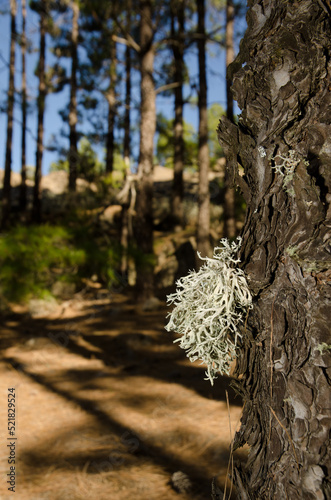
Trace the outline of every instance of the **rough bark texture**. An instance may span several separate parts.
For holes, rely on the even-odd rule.
[[[154,65],[154,56],[152,18],[153,9],[151,0],[141,0],[140,5],[141,18],[140,25],[140,42],[141,49],[140,53],[141,75],[141,112],[140,135],[140,152],[138,174],[139,180],[137,192],[137,204],[135,226],[135,236],[137,245],[142,257],[141,261],[137,266],[137,286],[141,299],[147,298],[153,295],[153,267],[151,259],[146,260],[146,256],[152,256],[153,252],[153,209],[152,205],[153,199],[153,146],[156,127],[155,86],[153,77]]]
[[[77,122],[77,79],[78,57],[78,30],[79,6],[76,0],[71,1],[72,14],[72,22],[71,45],[71,66],[70,89],[69,120],[69,126],[70,130],[69,135],[69,141],[70,145],[69,154],[69,191],[76,191],[77,167],[78,156],[77,149],[77,132],[76,128]]]
[[[224,236],[228,238],[234,238],[236,234],[235,205],[235,192],[233,186],[230,182],[227,168],[225,172],[224,185],[225,190],[224,193]],[[227,0],[226,5],[226,67],[227,69],[234,59],[234,6],[232,0]],[[226,99],[227,103],[226,116],[234,124],[233,103],[233,96],[231,90],[232,82],[228,74],[226,81]]]
[[[26,79],[26,0],[22,0],[22,31],[21,44],[22,66],[22,86],[21,90],[22,94],[21,98],[22,100],[22,118],[21,141],[21,175],[20,198],[20,208],[23,212],[26,208],[27,200],[26,173],[26,131],[27,109]]]
[[[14,85],[15,59],[15,48],[16,26],[15,17],[16,19],[16,0],[11,0],[10,4],[11,14],[11,33],[10,52],[9,75],[8,97],[7,106],[7,129],[6,148],[5,165],[2,206],[2,219],[1,224],[2,228],[6,227],[10,213],[11,203],[11,172],[12,150],[13,124],[14,94],[15,90]]]
[[[106,173],[112,173],[113,169],[114,161],[114,130],[115,126],[116,106],[116,82],[117,78],[116,69],[117,64],[116,43],[115,41],[111,40],[110,45],[110,81],[109,88],[107,93],[108,111],[108,125],[106,147]]]
[[[205,0],[197,0],[198,20],[198,45],[199,79],[199,94],[198,98],[199,116],[199,149],[198,153],[199,175],[199,195],[198,204],[199,208],[198,217],[197,240],[197,250],[204,256],[209,255],[210,249],[209,235],[210,229],[210,203],[208,174],[209,170],[208,127],[207,104],[207,91],[206,68],[206,44],[205,21]],[[200,258],[196,264],[201,265]]]
[[[177,225],[183,227],[183,199],[184,193],[183,180],[184,158],[183,120],[183,90],[184,68],[184,46],[185,42],[184,19],[184,0],[172,0],[171,5],[171,25],[172,47],[174,57],[175,67],[174,79],[177,85],[174,90],[175,97],[174,140],[174,178],[173,185],[172,206],[173,216]],[[177,19],[177,29],[174,27]]]
[[[254,294],[254,307],[249,315],[237,367],[240,380],[237,385],[245,403],[240,429],[235,436],[235,448],[248,443],[251,449],[247,463],[235,469],[235,478],[239,499],[331,499],[330,466],[330,380],[331,376],[330,341],[331,302],[330,297],[331,271],[330,199],[331,175],[331,104],[330,100],[331,68],[330,54],[331,50],[330,5],[326,0],[287,1],[283,0],[250,0],[247,18],[248,26],[238,57],[232,66],[234,95],[242,111],[238,127],[224,119],[220,121],[219,132],[220,141],[227,151],[233,173],[241,187],[248,203],[248,212],[243,230],[242,265],[249,279],[250,288]],[[273,159],[278,153],[287,158],[292,149],[297,162],[293,175],[281,175],[274,166],[283,162],[280,158]],[[244,166],[245,176],[241,179],[237,173],[237,160]]]
[[[33,195],[32,218],[34,222],[40,222],[41,218],[41,194],[40,190],[41,184],[43,150],[44,120],[45,103],[46,93],[45,70],[45,61],[46,43],[45,39],[46,35],[46,19],[42,12],[40,15],[40,45],[39,52],[38,75],[39,80],[38,99],[37,101],[38,111],[37,136],[35,173]]]

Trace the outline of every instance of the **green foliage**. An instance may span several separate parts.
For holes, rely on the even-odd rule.
[[[157,147],[157,162],[169,168],[173,168],[174,152],[174,135],[173,131],[174,123],[172,119],[167,119],[161,112],[157,116],[157,130],[158,134]],[[183,126],[184,144],[184,166],[197,168],[198,141],[197,134],[193,126],[191,124],[184,122]]]
[[[157,147],[157,161],[167,167],[173,168],[174,145],[173,120],[166,118],[161,112],[157,116],[157,130],[158,134]],[[217,103],[213,103],[208,110],[208,142],[211,166],[212,168],[216,163],[218,158],[224,156],[222,149],[218,142],[216,130],[220,118],[225,112],[222,106]],[[185,150],[184,157],[184,165],[197,170],[198,144],[198,134],[192,125],[184,121],[184,146]]]
[[[80,141],[78,145],[78,151],[77,172],[78,176],[83,178],[90,182],[91,182],[98,178],[104,171],[104,167],[103,163],[99,161],[96,152],[94,151],[90,142],[85,136]],[[67,158],[63,159],[59,159],[57,162],[53,162],[50,166],[50,171],[55,171],[64,170],[69,173],[69,162]]]
[[[219,158],[225,155],[218,141],[217,134],[216,132],[220,118],[225,114],[223,107],[217,103],[213,103],[208,109],[208,142],[211,167],[213,167]]]
[[[31,296],[41,297],[49,294],[53,284],[58,280],[74,283],[77,287],[81,286],[83,278],[89,278],[95,274],[101,282],[109,286],[115,283],[118,275],[116,271],[120,261],[120,248],[110,244],[103,238],[93,234],[93,227],[87,227],[80,221],[66,225],[53,225],[16,226],[0,237],[0,295],[11,301],[23,301]]]

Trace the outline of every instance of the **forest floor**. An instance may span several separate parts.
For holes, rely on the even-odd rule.
[[[171,341],[175,338],[164,330],[167,311],[165,304],[156,311],[142,312],[130,294],[89,289],[60,304],[47,314],[28,314],[26,310],[16,307],[13,312],[2,319],[0,342],[1,351],[0,366],[1,403],[0,408],[1,462],[0,499],[5,500],[16,498],[20,500],[176,500],[203,500],[211,498],[211,481],[214,476],[223,490],[228,467],[231,436],[239,422],[242,410],[240,398],[236,398],[229,386],[230,378],[219,377],[213,388],[204,378],[204,368],[198,363],[190,363],[181,349]],[[7,402],[8,388],[15,388],[16,401],[15,468],[16,478],[15,495],[7,489],[9,444]],[[172,475],[179,471],[186,473],[192,487],[187,493],[176,491],[171,481]],[[230,401],[229,412],[226,400],[226,390]],[[235,457],[243,458],[245,451]]]

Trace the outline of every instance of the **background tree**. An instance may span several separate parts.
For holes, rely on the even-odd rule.
[[[156,127],[156,104],[155,99],[154,68],[155,46],[153,43],[154,34],[153,29],[153,6],[151,0],[140,0],[140,57],[141,79],[140,122],[140,148],[138,173],[139,179],[137,200],[135,237],[138,248],[147,256],[151,256],[153,252],[153,169],[154,138]],[[141,298],[148,298],[153,295],[153,265],[149,258],[137,274],[137,287],[141,294]]]
[[[219,126],[220,142],[226,148],[232,173],[243,190],[248,206],[246,221],[242,233],[243,239],[241,258],[254,298],[254,306],[248,317],[236,370],[240,380],[236,385],[245,402],[240,430],[235,435],[234,449],[249,443],[250,453],[246,464],[235,468],[234,476],[239,499],[289,498],[295,500],[305,498],[317,499],[330,498],[330,378],[330,203],[329,194],[331,186],[330,127],[330,87],[331,74],[329,56],[331,48],[330,8],[327,1],[302,0],[299,4],[283,0],[273,2],[252,0],[247,18],[248,27],[238,56],[232,65],[229,76],[233,79],[234,97],[242,110],[237,127],[224,117]],[[246,175],[241,179],[237,170],[238,159]]]
[[[27,119],[27,101],[26,78],[26,49],[27,45],[26,40],[26,0],[21,0],[22,12],[22,23],[21,44],[22,70],[21,99],[22,118],[21,139],[21,176],[20,199],[20,210],[25,211],[27,202],[26,181],[26,141]]]
[[[224,236],[230,238],[234,238],[236,234],[235,205],[235,194],[233,186],[229,177],[227,169],[225,170],[224,187]],[[227,69],[234,59],[234,21],[235,11],[233,3],[233,0],[226,0],[226,32],[225,36],[226,58],[226,67]],[[227,104],[226,109],[226,115],[229,121],[234,122],[233,99],[231,88],[231,81],[228,74],[226,77],[226,100]]]
[[[180,228],[183,224],[183,196],[184,192],[183,183],[184,157],[183,102],[184,68],[185,29],[184,22],[184,10],[185,4],[184,0],[172,0],[170,5],[171,13],[171,43],[174,61],[174,80],[175,84],[174,93],[175,97],[174,110],[174,174],[172,200],[172,210],[176,223]]]
[[[69,191],[76,191],[77,167],[77,147],[78,137],[76,128],[77,124],[77,81],[78,59],[78,45],[79,27],[78,23],[79,19],[79,5],[77,0],[71,0],[70,5],[72,12],[72,24],[70,46],[71,64],[70,87],[69,119],[69,126],[70,130],[69,135]]]
[[[3,190],[2,211],[1,227],[4,228],[7,226],[11,207],[11,172],[12,150],[13,126],[13,116],[15,89],[14,84],[15,62],[15,52],[16,30],[16,13],[17,9],[16,0],[10,0],[11,26],[10,56],[9,71],[9,79],[7,105],[7,132],[6,147],[5,166]]]
[[[209,166],[208,135],[207,95],[206,64],[206,41],[205,18],[205,0],[197,0],[198,22],[198,28],[197,32],[198,40],[199,80],[198,106],[199,110],[199,149],[198,153],[199,175],[199,194],[198,205],[199,207],[197,233],[197,247],[202,256],[207,256],[210,251],[209,233],[210,231],[210,212],[209,207],[210,203],[209,190],[209,178],[208,180]]]
[[[33,199],[32,218],[34,222],[41,222],[41,194],[40,189],[42,170],[43,146],[44,124],[44,117],[46,93],[47,93],[46,84],[45,66],[46,48],[46,33],[47,17],[48,13],[44,10],[47,8],[47,4],[36,2],[31,6],[39,13],[39,32],[40,36],[39,51],[39,59],[37,69],[37,74],[39,81],[37,104],[37,133],[36,156],[35,174],[34,178]]]

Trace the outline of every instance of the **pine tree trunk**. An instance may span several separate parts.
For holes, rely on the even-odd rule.
[[[70,147],[69,152],[69,190],[73,192],[76,190],[77,170],[78,155],[77,148],[77,132],[76,128],[77,122],[77,80],[78,58],[78,30],[79,6],[76,0],[72,0],[71,4],[72,12],[71,54],[71,67],[70,90],[69,119],[69,125],[70,129],[69,136]]]
[[[172,204],[172,210],[174,218],[178,227],[183,227],[183,199],[184,191],[183,180],[184,158],[183,120],[183,85],[184,63],[184,45],[185,41],[184,36],[184,0],[172,0],[171,5],[171,25],[172,47],[175,65],[175,69],[174,78],[177,85],[174,90],[175,98],[174,140],[174,174]],[[178,28],[176,32],[175,28],[175,22],[176,18],[178,23]]]
[[[8,225],[11,206],[11,173],[12,151],[13,123],[14,95],[15,90],[14,85],[15,61],[15,49],[16,27],[15,16],[16,18],[16,0],[10,0],[11,20],[11,33],[10,52],[9,75],[9,79],[7,109],[7,132],[6,147],[5,166],[3,190],[2,211],[1,227],[4,228]]]
[[[231,183],[226,168],[225,172],[224,183],[225,190],[224,193],[224,236],[228,238],[234,238],[236,234],[235,205],[235,192],[233,186]],[[228,68],[234,59],[234,11],[233,0],[227,0],[226,5],[226,67]],[[227,75],[226,82],[226,91],[227,107],[226,116],[234,124],[233,102],[233,98],[231,90],[231,80]]]
[[[116,57],[117,59],[116,50],[116,42],[111,39],[110,48],[110,81],[109,88],[107,93],[108,111],[108,128],[107,132],[106,155],[106,173],[110,174],[113,172],[114,158],[114,130],[115,126],[116,104],[116,68],[117,64]]]
[[[125,165],[126,165],[127,173],[130,171],[130,131],[131,123],[130,118],[131,96],[131,49],[129,45],[127,45],[125,55],[125,103],[124,126],[124,132],[123,153]],[[127,1],[127,6],[126,29],[129,34],[131,30],[131,13],[132,5],[131,0]]]
[[[32,220],[38,224],[41,220],[41,181],[42,169],[43,147],[44,123],[45,100],[46,96],[45,67],[46,39],[46,18],[42,12],[40,15],[40,42],[39,57],[38,70],[39,86],[37,103],[38,111],[37,136],[36,155],[35,175],[34,182],[33,197]]]
[[[198,216],[197,239],[197,248],[203,257],[209,255],[210,249],[209,235],[210,229],[210,212],[209,179],[208,181],[209,165],[208,132],[207,101],[206,59],[206,44],[205,21],[205,0],[197,0],[198,18],[198,51],[199,73],[199,94],[198,98],[199,118],[199,149],[198,153],[199,175],[199,194],[198,205],[199,209]],[[198,266],[202,262],[198,260]]]
[[[235,480],[239,499],[331,499],[330,469],[331,465],[329,433],[331,421],[330,378],[331,265],[330,214],[331,164],[330,144],[331,102],[330,98],[331,70],[330,59],[331,47],[330,6],[326,0],[291,2],[283,0],[251,0],[247,17],[248,27],[238,56],[232,66],[234,96],[242,111],[238,127],[222,118],[219,128],[220,143],[226,148],[230,164],[246,198],[248,209],[243,231],[242,266],[248,276],[250,288],[254,294],[254,307],[249,315],[238,360],[237,375],[241,377],[236,386],[245,402],[240,429],[235,436],[234,447],[249,443],[250,452],[247,464],[235,468]],[[237,160],[241,163],[246,173],[243,179],[237,175]]]
[[[25,212],[27,201],[26,174],[26,130],[27,108],[26,81],[26,0],[22,0],[22,37],[21,44],[22,66],[22,85],[21,89],[22,95],[22,119],[21,142],[21,175],[20,198],[20,210]]]
[[[141,299],[148,298],[153,295],[153,265],[151,259],[153,252],[153,159],[154,139],[156,123],[155,87],[153,78],[154,66],[154,55],[152,20],[152,15],[153,9],[151,0],[141,0],[140,5],[141,18],[140,25],[140,44],[141,50],[140,54],[141,74],[141,113],[140,136],[140,154],[138,171],[139,181],[137,191],[137,202],[135,226],[135,236],[137,245],[142,257],[141,261],[137,267],[137,287]]]

